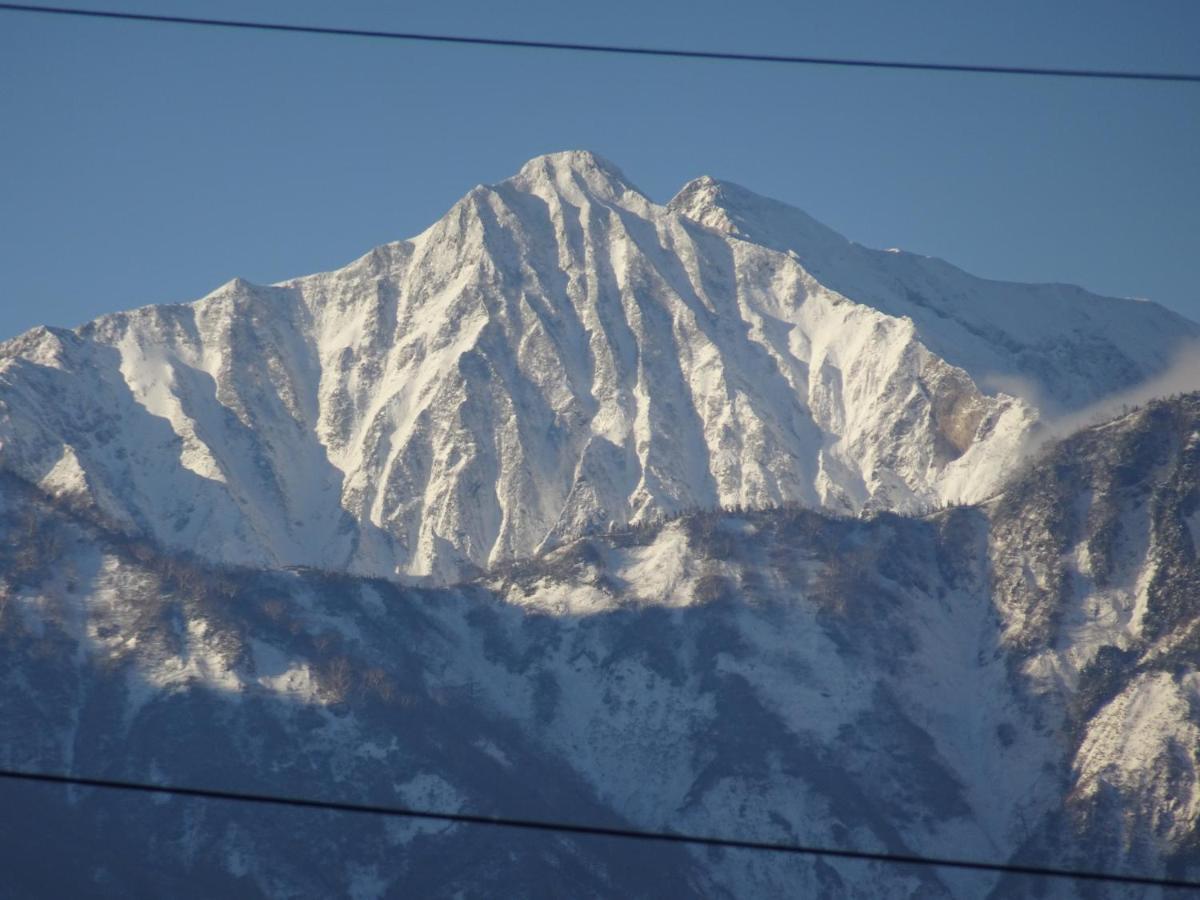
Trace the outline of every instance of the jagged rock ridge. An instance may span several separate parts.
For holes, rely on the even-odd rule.
[[[383,246],[341,270],[261,288],[236,279],[198,302],[108,315],[73,332],[40,328],[0,346],[0,465],[56,493],[89,499],[115,523],[169,547],[194,549],[213,560],[258,566],[309,565],[373,575],[425,576],[442,582],[586,534],[696,508],[802,503],[855,514],[867,508],[909,512],[937,502],[982,499],[995,491],[1046,403],[1073,409],[1159,373],[1198,327],[1152,304],[1097,298],[1073,288],[985,283],[936,260],[859,248],[793,209],[709,178],[693,182],[665,207],[650,202],[609,163],[582,151],[536,157],[508,182],[472,190],[437,223],[414,239]]]

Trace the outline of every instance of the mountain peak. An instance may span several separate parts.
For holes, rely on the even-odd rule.
[[[527,175],[541,171],[569,171],[581,174],[600,172],[624,180],[624,175],[617,166],[594,152],[582,149],[572,149],[543,154],[533,157],[523,165],[519,172],[520,175]]]
[[[799,213],[800,211],[781,202],[759,194],[739,184],[715,178],[709,175],[702,175],[686,183],[668,203],[666,207],[685,215],[688,211],[701,212],[706,208],[720,208],[730,213],[759,208],[781,207]]]
[[[688,182],[666,206],[673,212],[730,235],[779,250],[797,250],[803,248],[826,250],[838,249],[849,243],[842,235],[797,208],[759,194],[733,182],[724,181],[705,175]]]
[[[523,165],[515,177],[507,180],[535,193],[546,188],[567,196],[584,193],[609,201],[618,201],[628,193],[644,196],[626,177],[616,165],[589,150],[567,150],[536,156]]]
[[[736,185],[726,185],[710,176],[703,175],[688,182],[667,204],[667,209],[712,228],[739,237],[743,236],[731,212],[735,204],[730,203],[730,195],[745,190]]]

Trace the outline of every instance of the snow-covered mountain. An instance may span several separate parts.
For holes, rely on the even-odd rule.
[[[1200,518],[1200,393],[1156,403],[1068,438],[1023,467],[990,502],[910,518],[882,512],[854,519],[796,507],[741,513],[705,512],[577,541],[459,587],[420,588],[332,573],[239,570],[174,555],[112,529],[95,513],[4,473],[0,485],[0,765],[101,776],[694,832],[765,840],[1200,879]],[[1141,898],[1160,894],[1088,883],[614,841],[0,783],[0,868],[11,896],[669,896],[917,898]]]
[[[1037,450],[1047,420],[1084,410],[1162,375],[1200,328],[1150,303],[1092,297],[1075,288],[983,282],[936,260],[858,247],[795,209],[704,177],[658,206],[590,153],[537,157],[506,183],[474,189],[422,235],[377,249],[344,269],[263,288],[235,280],[199,302],[109,315],[74,331],[38,329],[0,345],[0,766],[803,843],[1200,878],[1200,393],[1154,403]],[[0,892],[20,896],[529,896],[1130,897],[1144,894],[1080,883],[405,822],[0,783]]]
[[[37,329],[0,346],[0,466],[58,495],[93,505],[121,529],[221,562],[270,567],[302,564],[369,575],[425,576],[441,582],[591,533],[697,508],[762,507],[792,501],[840,512],[917,510],[944,501],[976,501],[994,494],[1041,416],[1079,408],[1161,373],[1200,328],[1154,304],[1096,297],[1071,287],[1015,285],[976,279],[938,260],[861,248],[791,208],[708,178],[692,182],[665,207],[649,201],[609,163],[582,151],[536,157],[503,184],[475,188],[425,233],[375,250],[343,269],[262,288],[236,279],[198,302],[114,313],[74,331]]]

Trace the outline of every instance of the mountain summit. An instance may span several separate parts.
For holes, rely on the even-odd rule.
[[[1102,298],[1067,286],[1009,284],[976,279],[938,260],[859,247],[794,208],[707,177],[691,182],[665,207],[646,198],[610,163],[581,150],[536,157],[504,183],[475,188],[418,237],[382,246],[342,269],[262,287],[237,279],[192,304],[149,307],[103,317],[75,331],[37,329],[0,346],[0,464],[56,493],[91,504],[119,527],[226,562],[264,566],[309,565],[373,575],[423,576],[440,582],[589,533],[695,508],[801,503],[852,514],[873,509],[904,511],[991,495],[1046,410],[1076,409],[1161,373],[1177,348],[1200,335],[1199,327],[1153,304]]]

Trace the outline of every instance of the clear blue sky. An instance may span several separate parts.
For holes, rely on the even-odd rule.
[[[532,155],[563,148],[591,148],[615,162],[652,198],[663,202],[691,177],[710,173],[795,204],[861,243],[937,255],[984,276],[1077,283],[1101,293],[1149,297],[1200,319],[1200,86],[860,71],[729,63],[650,60],[96,22],[4,13],[0,15],[0,338],[39,323],[74,326],[108,310],[198,297],[236,274],[263,283],[343,264],[376,244],[418,233],[475,183],[500,181]],[[846,2],[496,2],[368,3],[79,0],[83,6],[465,34],[789,53],[995,63],[1195,70],[1200,67],[1200,2],[1175,2]]]

